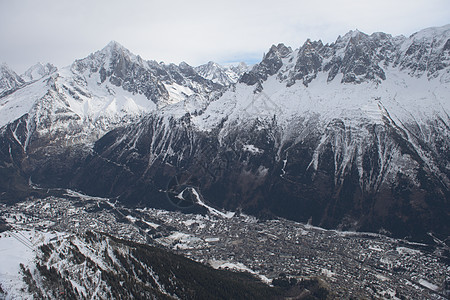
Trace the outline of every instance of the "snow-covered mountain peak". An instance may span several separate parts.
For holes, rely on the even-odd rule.
[[[240,82],[250,85],[256,85],[255,91],[263,90],[263,84],[269,77],[274,76],[289,87],[297,82],[302,82],[306,87],[322,72],[327,73],[328,83],[339,77],[342,84],[357,84],[365,82],[373,82],[378,84],[385,80],[387,70],[391,67],[398,68],[411,76],[420,77],[424,75],[429,79],[435,78],[442,75],[443,82],[450,82],[450,76],[440,71],[447,68],[450,64],[450,26],[426,29],[414,34],[408,38],[401,36],[393,37],[387,33],[377,32],[369,35],[358,30],[351,30],[343,36],[339,36],[334,43],[325,45],[320,41],[313,41],[309,39],[298,49],[292,52],[289,48],[281,44],[272,46],[259,64],[255,65],[252,70],[243,75]]]
[[[435,52],[441,51],[450,50],[450,24],[445,26],[439,27],[433,27],[421,30],[411,35],[404,43],[401,48],[402,51],[406,52],[407,55],[412,53],[416,51],[418,47],[431,47],[431,51]]]
[[[380,40],[387,40],[392,38],[392,35],[382,32],[375,32],[370,35],[370,38]],[[398,37],[403,39],[406,37],[402,36],[400,36]]]
[[[189,64],[184,61],[183,61],[179,63],[179,68],[183,69],[187,69],[192,68]]]
[[[301,51],[303,49],[308,49],[319,48],[323,46],[323,44],[321,40],[316,41],[312,41],[312,40],[308,38],[305,42],[300,48],[299,51]]]
[[[19,88],[25,83],[23,79],[14,72],[6,63],[2,63],[0,66],[0,98],[5,95],[12,92],[17,89]]]
[[[441,73],[440,71],[449,67],[450,65],[450,25],[428,28],[420,31],[413,34],[400,45],[400,57],[398,63],[401,69],[406,69],[411,76],[419,77],[425,74],[429,79],[438,77]],[[446,82],[450,81],[449,75],[444,73],[447,79],[442,79]]]
[[[21,78],[25,80],[24,81],[28,82],[32,81],[37,80],[43,77],[51,74],[57,71],[57,69],[53,64],[49,63],[47,63],[44,65],[39,62],[32,66],[26,71],[21,75]]]
[[[119,43],[115,41],[111,41],[101,50],[97,53],[105,54],[108,59],[113,61],[121,58],[130,60],[134,62],[137,62],[142,63],[143,61],[141,57],[140,59],[140,56],[134,54],[129,50]]]
[[[223,70],[226,68],[213,61],[209,61],[207,64],[203,65],[202,65],[196,68],[203,67],[205,69],[207,69],[211,74],[211,72],[215,72],[217,70]],[[200,70],[202,69],[197,69]]]
[[[258,84],[255,91],[259,91],[262,89],[261,84],[269,77],[277,74],[283,65],[283,59],[285,59],[292,54],[292,49],[281,43],[277,45],[272,45],[268,52],[263,55],[262,61],[258,64],[254,65],[251,70],[243,74],[239,80],[239,82],[244,83],[248,85],[253,85]]]
[[[2,69],[6,75],[2,77],[4,82],[5,90],[10,91],[10,95],[3,93],[5,97],[0,108],[2,115],[0,119],[0,127],[23,117],[27,119],[27,124],[35,124],[28,126],[44,135],[48,135],[50,140],[58,141],[68,134],[75,137],[72,142],[81,143],[97,138],[109,130],[156,110],[160,107],[184,101],[192,95],[196,95],[196,102],[208,102],[209,97],[214,97],[222,87],[202,77],[187,63],[165,65],[143,60],[118,43],[113,41],[104,48],[76,61],[72,65],[55,72],[52,65],[37,64],[24,74],[32,81],[26,83],[5,65]],[[38,76],[54,72],[49,80],[36,80]]]
[[[449,24],[439,27],[432,27],[424,29],[414,33],[409,37],[410,39],[419,40],[428,40],[433,39],[437,37],[443,37],[441,38],[446,39],[450,38],[450,24]]]
[[[192,78],[198,75],[194,68],[187,63],[183,61],[178,66],[179,70],[178,71],[182,73],[182,75],[186,76],[188,78]]]
[[[344,35],[342,36],[338,36],[337,40],[331,45],[338,49],[347,48],[350,43],[355,44],[359,43],[362,40],[366,40],[370,38],[369,35],[366,34],[356,29],[357,30],[351,30]]]
[[[113,51],[121,50],[122,51],[130,51],[127,49],[122,45],[118,42],[114,40],[111,40],[102,50],[102,51],[106,50]]]
[[[277,44],[279,45],[272,45],[270,49],[266,55],[264,56],[263,60],[266,59],[273,59],[274,57],[283,58],[287,57],[288,55],[292,53],[292,49],[289,47],[288,47],[282,43]]]
[[[248,67],[245,63],[241,63],[236,66],[223,66],[210,60],[207,64],[201,65],[195,68],[196,72],[200,75],[206,79],[210,80],[215,83],[219,84],[223,86],[228,86],[237,82],[240,76],[246,71],[247,71]]]
[[[133,94],[141,94],[159,106],[163,106],[184,100],[191,95],[195,93],[209,93],[220,88],[210,81],[199,75],[191,66],[184,62],[178,64],[180,65],[159,63],[155,61],[145,61],[140,56],[136,56],[124,47],[116,42],[110,42],[105,48],[92,54],[85,58],[74,62],[71,67],[72,72],[85,78],[90,77],[96,78],[98,85],[109,83]]]
[[[343,39],[346,40],[346,39],[348,40],[358,38],[365,38],[369,36],[365,33],[357,29],[354,30],[351,30],[343,36]]]
[[[0,70],[1,74],[16,73],[4,62],[3,61],[0,65]]]
[[[428,83],[430,76],[414,76],[412,70],[425,70],[436,76],[444,76],[446,72],[439,72],[448,67],[450,61],[448,52],[445,39],[448,29],[444,28],[428,30],[413,37],[423,35],[440,46],[438,51],[426,43],[417,44],[409,52],[401,48],[414,38],[397,37],[379,32],[369,35],[356,30],[338,38],[335,43],[325,45],[320,41],[307,40],[299,49],[292,51],[282,44],[271,46],[263,60],[242,76],[234,90],[226,93],[218,102],[210,107],[215,111],[219,111],[218,106],[223,105],[224,116],[217,118],[210,117],[207,110],[199,119],[218,120],[227,119],[233,122],[231,115],[241,118],[241,112],[250,117],[272,116],[276,113],[278,122],[284,121],[288,124],[291,116],[303,115],[308,111],[329,121],[335,118],[347,118],[351,120],[363,120],[379,124],[383,122],[385,106],[402,118],[408,118],[412,115],[426,120],[443,109],[448,110],[448,105],[442,100],[448,92],[439,81]],[[420,95],[425,99],[428,92],[423,86],[433,89],[436,100],[430,101],[424,106],[416,104],[414,109],[399,108]],[[230,111],[229,107],[234,107],[234,112]],[[257,110],[257,114],[249,113]],[[200,121],[199,127],[204,128]]]
[[[208,67],[215,67],[216,68],[220,67],[220,65],[212,61],[209,61],[207,64]]]
[[[126,48],[117,42],[115,41],[111,41],[102,49],[91,54],[87,57],[83,59],[76,60],[72,65],[72,71],[79,73],[84,73],[87,69],[91,73],[97,72],[101,69],[108,71],[115,68],[119,65],[126,67],[131,63],[135,63],[144,66],[144,61],[140,57],[132,53]]]

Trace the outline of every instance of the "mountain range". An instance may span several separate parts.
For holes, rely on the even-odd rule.
[[[183,62],[178,65],[144,60],[113,40],[104,48],[59,70],[50,64],[38,64],[20,76],[3,64],[0,69],[0,198],[2,202],[12,202],[34,195],[33,184],[45,188],[70,188],[90,195],[113,198],[128,206],[200,211],[208,207],[220,210],[242,211],[263,218],[281,217],[324,227],[389,233],[399,237],[423,238],[430,231],[446,237],[450,234],[449,198],[450,194],[450,25],[425,29],[408,37],[377,33],[369,35],[356,30],[339,37],[331,44],[308,40],[296,50],[283,44],[273,45],[258,63],[251,67],[244,65],[224,67],[212,62],[195,68]]]

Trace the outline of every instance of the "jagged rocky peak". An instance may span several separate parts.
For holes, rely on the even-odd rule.
[[[377,59],[383,67],[388,66],[394,63],[396,58],[398,54],[398,50],[400,46],[406,39],[404,36],[399,36],[393,37],[392,35],[380,32],[376,32],[369,36],[372,41],[374,48],[378,49],[375,55]]]
[[[325,45],[323,53],[327,60],[323,67],[323,71],[328,72],[328,81],[333,81],[338,74],[342,74],[341,83],[359,83],[371,81],[379,83],[387,78],[382,66],[387,66],[395,60],[398,46],[403,41],[402,38],[392,38],[392,36],[384,33],[375,33],[370,36],[358,30],[353,30],[344,35],[343,37],[339,36],[335,42],[330,45]]]
[[[134,94],[142,94],[148,99],[159,105],[164,105],[168,103],[176,103],[185,99],[194,93],[208,94],[223,87],[199,75],[196,70],[185,62],[178,64],[167,64],[144,60],[139,56],[135,55],[117,42],[111,41],[107,46],[83,59],[75,61],[71,67],[72,72],[80,76],[86,76],[91,77],[92,74],[98,74],[93,78],[98,78],[97,84],[110,83]]]
[[[229,86],[232,84],[236,83],[241,75],[248,70],[248,66],[243,62],[242,62],[237,65],[223,66],[213,61],[209,61],[208,63],[199,66],[195,68],[199,75],[215,83],[219,84],[223,86]]]
[[[273,45],[271,47],[264,59],[269,59],[273,57],[274,55],[280,58],[285,58],[291,54],[292,53],[292,49],[291,48],[286,46],[282,43],[279,43],[277,46]]]
[[[355,43],[362,39],[366,39],[370,36],[365,33],[357,29],[353,30],[351,30],[342,37],[342,38],[346,43],[350,42]]]
[[[117,60],[124,59],[131,61],[131,62],[143,64],[143,59],[139,56],[134,54],[122,45],[119,43],[115,41],[111,41],[101,50],[97,52],[96,53],[105,55],[109,60],[109,62],[116,62]]]
[[[119,75],[125,75],[122,73],[126,73],[126,68],[131,67],[133,64],[140,65],[142,68],[145,64],[144,60],[140,57],[132,53],[126,48],[117,42],[115,41],[111,41],[102,49],[91,54],[85,58],[76,60],[71,67],[72,71],[80,74],[87,71],[92,74],[100,71],[105,72],[119,73]]]
[[[413,42],[421,42],[430,43],[435,42],[434,46],[439,49],[445,45],[450,37],[450,24],[440,27],[433,27],[424,29],[413,34],[407,39]]]
[[[32,66],[26,71],[21,75],[21,77],[24,81],[29,82],[36,80],[37,80],[43,77],[51,74],[57,71],[57,67],[50,63],[43,64],[39,62]]]
[[[211,68],[218,69],[222,68],[223,67],[219,65],[219,64],[212,61],[210,61],[206,64],[201,66],[203,66],[213,69]]]
[[[194,76],[198,75],[194,68],[184,61],[180,63],[179,66],[178,65],[180,71],[185,75],[190,77],[194,77]]]
[[[379,65],[380,60],[377,55],[378,49],[377,45],[371,37],[357,30],[355,31],[351,31],[345,35],[342,39],[347,43],[343,52],[343,56],[337,55],[331,67],[332,72],[328,78],[329,81],[334,79],[337,73],[342,73],[342,78],[341,82],[346,83],[359,83],[367,81],[371,81],[380,82],[386,78],[383,70]]]
[[[221,70],[224,68],[216,62],[210,61],[208,63],[195,67],[196,71],[200,74],[202,75],[205,74],[206,76],[219,70]]]
[[[199,66],[195,68],[196,72],[201,76],[216,83],[226,86],[230,85],[231,83],[231,79],[227,76],[226,71],[223,67],[216,63],[212,61],[210,61],[207,63]]]
[[[272,45],[268,52],[263,57],[262,61],[254,66],[251,71],[244,73],[238,82],[244,83],[248,85],[253,85],[258,83],[259,89],[261,89],[260,85],[264,81],[269,77],[277,73],[283,65],[283,59],[288,57],[292,53],[292,49],[281,43],[277,45]]]
[[[2,63],[0,66],[0,97],[10,93],[19,88],[25,83],[23,79],[19,76],[11,69],[9,67],[6,63]]]
[[[323,58],[321,52],[324,44],[320,41],[311,41],[309,38],[298,51],[297,60],[293,71],[287,84],[289,86],[295,83],[296,80],[302,80],[304,85],[306,86],[316,77],[318,72],[321,71]]]
[[[131,52],[122,45],[116,41],[112,40],[100,51],[102,52],[106,52],[115,53],[119,52],[126,53],[129,55],[132,55]]]

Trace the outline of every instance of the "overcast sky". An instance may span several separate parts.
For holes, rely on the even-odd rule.
[[[84,57],[104,47],[109,41],[114,40],[145,59],[177,63],[184,61],[194,66],[205,63],[211,60],[221,63],[241,61],[257,62],[272,44],[282,42],[294,48],[301,46],[307,38],[320,39],[324,42],[333,42],[337,37],[355,28],[369,34],[380,31],[396,35],[409,35],[421,29],[450,23],[450,0],[281,0],[220,0],[174,0],[154,1],[122,0],[0,0],[0,62],[5,62],[20,74],[36,62],[51,62],[60,68],[70,64],[76,59]]]

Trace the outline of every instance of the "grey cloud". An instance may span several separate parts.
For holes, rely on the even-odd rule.
[[[142,1],[132,0],[126,1],[86,0],[72,1],[50,0],[0,1],[0,60],[4,61],[19,72],[38,61],[54,63],[60,67],[103,47],[110,40],[117,40],[132,51],[146,59],[177,63],[184,61],[196,65],[212,60],[224,62],[259,58],[273,44],[282,42],[295,48],[301,45],[307,38],[321,39],[325,42],[333,42],[338,35],[356,28],[368,33],[382,31],[396,35],[403,33],[407,35],[426,27],[443,25],[450,20],[450,0],[389,1],[385,0],[373,1],[333,0],[311,1],[278,0],[246,1],[239,0],[217,1],[192,0]]]

